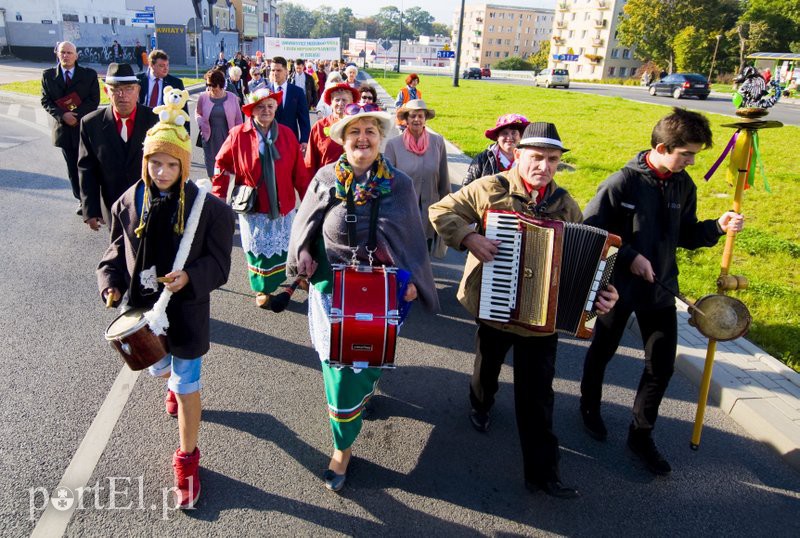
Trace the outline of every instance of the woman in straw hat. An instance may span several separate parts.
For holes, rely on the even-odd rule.
[[[268,89],[260,89],[250,96],[248,104],[243,107],[247,121],[231,130],[217,156],[216,165],[218,172],[213,179],[213,194],[227,200],[231,173],[235,176],[235,185],[245,185],[255,189],[255,199],[251,212],[239,213],[239,225],[243,249],[246,254],[250,284],[256,294],[256,305],[267,309],[271,295],[285,279],[286,250],[296,205],[296,191],[302,199],[309,182],[298,141],[292,130],[276,121],[275,114],[282,99],[282,92],[271,93]]]
[[[386,146],[385,155],[389,162],[412,178],[424,225],[426,238],[430,243],[434,236],[434,230],[428,218],[428,207],[451,192],[445,144],[442,136],[429,132],[426,126],[427,120],[435,117],[435,111],[428,108],[423,100],[417,99],[408,102],[396,111],[397,120],[408,126],[403,134],[388,141]]]
[[[494,175],[509,170],[514,164],[515,159],[514,152],[529,121],[524,116],[517,114],[507,114],[499,117],[494,127],[485,131],[485,136],[494,142],[487,149],[476,155],[470,164],[467,174],[462,183],[465,186],[476,179],[489,175]]]
[[[200,494],[199,469],[200,450],[197,446],[201,415],[200,376],[202,357],[209,349],[210,293],[227,281],[231,262],[232,237],[234,229],[232,212],[223,203],[187,180],[191,163],[192,144],[184,127],[161,121],[149,130],[144,141],[142,178],[125,192],[112,207],[111,242],[97,270],[98,287],[104,302],[120,303],[124,292],[127,305],[132,308],[148,308],[149,325],[156,334],[166,334],[170,354],[149,368],[150,375],[168,378],[167,414],[177,416],[180,444],[173,457],[173,463],[178,507],[191,509]],[[179,271],[175,266],[175,260],[185,257],[185,262]],[[160,283],[156,275],[165,277],[166,283]]]
[[[355,369],[331,367],[329,363],[332,264],[349,263],[353,255],[348,243],[346,198],[352,193],[356,216],[355,223],[357,244],[363,246],[368,240],[372,210],[377,208],[376,249],[372,256],[376,265],[384,264],[401,268],[409,274],[402,300],[411,301],[418,297],[429,311],[438,309],[438,300],[426,248],[416,195],[409,177],[389,164],[380,153],[380,147],[386,132],[391,129],[394,120],[388,113],[353,106],[348,108],[346,115],[331,127],[331,138],[344,147],[344,153],[336,162],[325,166],[317,172],[300,207],[292,229],[287,270],[291,274],[304,274],[309,276],[309,326],[313,345],[320,357],[334,445],[334,449],[328,469],[323,475],[327,489],[338,491],[344,486],[352,446],[361,429],[363,406],[375,391],[382,371],[376,368]],[[358,247],[356,254],[361,263],[369,263],[366,248]]]
[[[321,167],[337,160],[343,152],[342,146],[330,138],[330,129],[332,125],[344,117],[346,107],[359,99],[359,92],[343,82],[326,88],[323,97],[324,103],[332,108],[332,114],[316,122],[312,127],[309,139],[309,143],[305,158],[305,162],[309,176],[313,177]]]

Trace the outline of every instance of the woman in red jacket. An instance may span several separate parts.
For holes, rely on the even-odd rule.
[[[239,213],[239,226],[243,249],[246,254],[250,284],[256,294],[256,304],[264,309],[268,307],[271,294],[285,279],[285,267],[290,230],[295,213],[296,192],[303,198],[309,181],[297,138],[291,130],[275,121],[275,114],[282,99],[282,92],[271,93],[266,89],[259,89],[251,95],[243,110],[248,119],[245,123],[232,129],[216,157],[215,173],[212,193],[223,199],[229,199],[233,186],[229,176],[233,173],[235,185],[246,185],[255,188],[255,199],[251,212]]]

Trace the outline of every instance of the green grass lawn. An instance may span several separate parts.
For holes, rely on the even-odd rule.
[[[14,82],[0,85],[0,91],[5,91],[31,95],[40,96],[41,94],[41,80],[28,80],[30,81]],[[186,87],[205,81],[202,79],[185,77],[181,77]],[[104,91],[102,91],[102,79],[101,82],[101,90],[100,94],[101,100],[101,104],[108,104],[109,102],[108,98]]]
[[[669,112],[669,106],[652,105],[613,98],[523,86],[461,80],[455,89],[450,78],[423,75],[419,86],[428,105],[436,110],[436,117],[428,124],[471,156],[486,148],[489,142],[482,133],[494,124],[499,115],[519,112],[534,121],[549,121],[555,123],[566,146],[572,150],[562,160],[575,167],[575,172],[559,172],[555,180],[569,190],[583,207],[594,194],[599,183],[622,166],[639,150],[648,148],[651,129],[657,120]],[[800,151],[800,127],[785,126],[779,129],[768,129],[760,132],[762,153],[772,193],[766,193],[761,178],[757,177],[755,188],[745,191],[743,211],[746,217],[746,227],[736,240],[731,273],[747,276],[750,288],[733,294],[748,305],[754,319],[748,338],[800,372],[800,224],[796,209],[800,203],[800,181],[794,164]],[[700,154],[690,171],[698,188],[698,214],[701,219],[715,218],[732,207],[733,189],[726,183],[723,166],[708,183],[701,178],[725,146],[734,130],[720,126],[735,120],[729,117],[708,113],[714,134],[715,147]],[[715,292],[724,239],[714,248],[679,252],[681,290],[693,299]],[[385,79],[381,70],[372,74],[392,97],[398,92],[406,75],[388,73]]]

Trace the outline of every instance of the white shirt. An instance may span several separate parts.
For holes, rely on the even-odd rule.
[[[294,80],[294,84],[300,88],[305,92],[306,84],[306,74],[304,73],[297,74],[296,72]]]

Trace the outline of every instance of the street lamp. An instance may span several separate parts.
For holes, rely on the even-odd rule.
[[[715,61],[717,53],[720,40],[722,36],[721,34],[717,34],[716,37],[716,42],[712,58],[711,68],[710,69],[708,79],[709,83],[711,83],[711,79],[713,72],[715,64]]]
[[[401,53],[403,34],[403,5],[401,1],[401,7],[399,17],[399,31],[398,50],[398,54],[397,63],[395,71],[400,74]]]
[[[453,86],[458,88],[459,84],[458,81],[461,50],[463,38],[463,30],[464,16],[465,0],[461,0],[461,8],[458,29],[458,39],[456,51],[455,66],[453,76]]]

